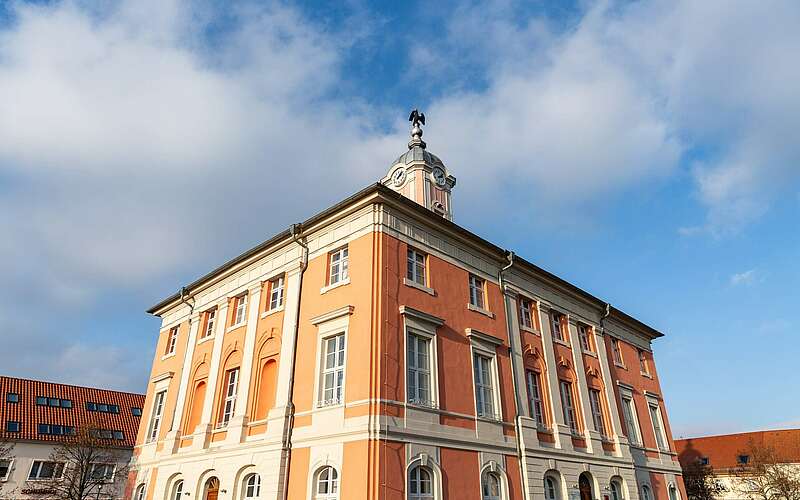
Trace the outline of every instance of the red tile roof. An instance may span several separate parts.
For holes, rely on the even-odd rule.
[[[38,424],[45,424],[71,426],[77,428],[87,427],[123,431],[124,440],[112,440],[113,446],[130,447],[134,446],[141,417],[133,415],[132,408],[143,408],[145,395],[41,381],[0,376],[0,439],[15,441],[62,441],[66,436],[38,434]],[[72,408],[56,407],[37,405],[36,400],[39,396],[64,399],[72,401]],[[87,410],[86,402],[113,404],[119,406],[119,414]],[[19,422],[20,427],[19,432],[6,432],[7,421]],[[19,394],[18,402],[8,402],[7,393]]]
[[[708,458],[709,464],[713,469],[720,470],[738,467],[738,456],[746,454],[751,442],[757,446],[772,448],[781,463],[800,463],[800,429],[782,430],[760,431],[744,433],[703,437],[675,440],[676,449],[679,456],[679,460],[684,466],[700,458]]]

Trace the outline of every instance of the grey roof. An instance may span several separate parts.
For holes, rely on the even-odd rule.
[[[414,162],[418,162],[423,161],[431,166],[438,165],[444,168],[444,165],[440,158],[417,145],[415,145],[406,152],[399,156],[391,165],[404,164],[408,165]]]

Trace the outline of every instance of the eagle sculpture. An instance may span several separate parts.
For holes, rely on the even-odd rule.
[[[420,112],[416,109],[414,109],[409,116],[409,121],[413,124],[411,125],[415,127],[421,124],[425,125],[425,114]]]

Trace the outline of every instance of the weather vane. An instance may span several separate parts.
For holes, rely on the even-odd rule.
[[[415,109],[410,113],[409,120],[411,123],[411,134],[412,138],[408,145],[409,149],[418,146],[424,149],[426,146],[425,142],[421,139],[423,132],[421,125],[425,125],[425,115],[417,109]]]

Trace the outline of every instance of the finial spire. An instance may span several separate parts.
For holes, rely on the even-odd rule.
[[[425,115],[416,109],[414,109],[409,116],[409,120],[411,123],[411,139],[408,144],[408,148],[412,149],[417,146],[421,147],[422,149],[426,149],[426,143],[421,139],[423,132],[421,125],[425,125]]]

